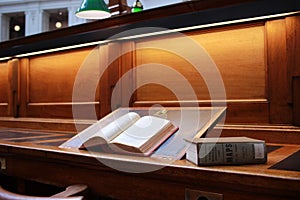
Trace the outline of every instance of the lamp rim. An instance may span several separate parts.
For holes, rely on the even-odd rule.
[[[83,0],[80,7],[77,10],[75,14],[77,17],[87,19],[102,19],[110,17],[111,15],[109,8],[108,9],[106,2],[105,4],[104,0]]]
[[[111,13],[105,11],[99,10],[87,10],[85,11],[79,11],[75,13],[76,16],[80,18],[91,19],[102,19],[111,17]]]

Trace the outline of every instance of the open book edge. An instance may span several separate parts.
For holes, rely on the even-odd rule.
[[[130,126],[123,129],[126,129],[121,131],[114,137],[109,140],[103,136],[101,130],[91,136],[85,141],[82,144],[79,148],[80,149],[99,152],[114,152],[123,153],[127,154],[136,153],[148,156],[173,134],[178,130],[178,127],[175,127],[169,120],[152,116],[144,116],[137,119],[135,118],[133,122],[130,122]],[[121,136],[129,137],[129,139],[133,139],[130,135],[126,133],[126,131],[132,129],[131,132],[135,137],[140,136],[135,134],[135,130],[140,134],[147,135],[147,131],[152,128],[151,126],[144,129],[135,125],[136,124],[146,118],[148,118],[159,123],[160,124],[154,124],[157,131],[151,135],[150,133],[150,137],[145,139],[145,143],[141,138],[142,145],[131,144],[125,140],[118,140],[118,137]],[[110,126],[116,125],[116,122],[112,122],[101,129],[106,129]],[[117,119],[124,118],[122,115],[121,117]],[[136,126],[136,130],[133,126]]]
[[[159,132],[160,137],[156,137],[159,139],[154,139],[151,141],[147,142],[147,145],[142,149],[129,145],[124,145],[126,144],[111,142],[113,143],[107,143],[104,139],[99,136],[96,136],[92,137],[85,142],[79,149],[83,150],[87,150],[97,152],[119,153],[124,154],[133,154],[147,156],[151,155],[157,148],[161,145],[178,130],[178,127],[174,126],[175,125],[170,125],[169,127],[160,133]]]

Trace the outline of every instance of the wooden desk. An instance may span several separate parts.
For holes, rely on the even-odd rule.
[[[20,129],[3,129],[2,127],[1,132],[0,148],[1,172],[13,176],[33,180],[38,182],[63,186],[76,183],[80,183],[87,184],[93,193],[99,196],[103,196],[120,199],[189,199],[186,197],[193,197],[193,192],[209,197],[211,195],[219,199],[296,199],[300,193],[300,172],[284,170],[268,169],[274,164],[286,158],[290,155],[300,150],[300,145],[274,144],[267,144],[272,147],[282,146],[268,154],[268,164],[256,165],[229,166],[197,167],[183,159],[166,165],[163,161],[148,158],[119,155],[120,156],[98,153],[94,154],[84,151],[57,148],[57,144],[72,137],[73,133],[53,132],[43,132]],[[151,169],[151,167],[159,170],[154,170],[147,173],[127,173],[125,169]],[[113,169],[103,164],[98,159],[122,168],[123,171]],[[12,142],[5,133],[9,133],[11,137],[13,131],[19,140]]]

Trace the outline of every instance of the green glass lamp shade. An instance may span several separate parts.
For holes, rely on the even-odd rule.
[[[136,0],[132,8],[131,12],[134,13],[143,11],[143,7],[142,3],[138,0]]]
[[[107,18],[111,16],[110,12],[106,4],[103,0],[83,0],[82,4],[81,5],[78,9],[76,13],[76,16],[80,18],[91,19],[102,19]]]

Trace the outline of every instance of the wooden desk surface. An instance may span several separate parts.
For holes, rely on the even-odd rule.
[[[56,147],[61,143],[73,136],[74,133],[56,132],[49,132],[33,130],[17,129],[8,129],[2,128],[0,131],[0,149],[1,171],[6,174],[18,177],[61,186],[76,183],[80,183],[87,184],[93,193],[103,196],[120,199],[185,199],[187,188],[200,193],[204,191],[215,194],[219,194],[225,199],[295,199],[300,193],[300,171],[269,169],[273,165],[300,150],[300,145],[274,144],[268,144],[269,149],[274,151],[268,152],[268,161],[266,164],[254,165],[197,167],[184,159],[171,163],[167,163],[162,160],[150,158],[121,155],[117,155],[96,153],[71,149],[63,149]],[[148,169],[150,172],[142,173],[129,173],[125,171],[134,169],[139,170]],[[117,165],[119,169],[110,168]]]

